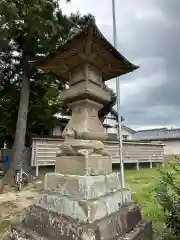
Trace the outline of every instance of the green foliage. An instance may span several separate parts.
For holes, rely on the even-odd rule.
[[[155,184],[156,186],[157,179],[159,176],[159,172],[158,174],[157,168],[140,168],[140,171],[134,170],[126,170],[125,172],[125,176],[126,182],[130,188],[132,192],[132,196],[133,200],[139,204],[142,209],[142,211],[144,219],[150,220],[152,221],[154,230],[159,232],[163,230],[164,224],[164,215],[161,207],[158,203],[156,198],[156,194],[154,190]]]
[[[180,162],[178,158],[174,156],[174,161],[170,163],[168,169],[160,170],[160,175],[159,182],[156,187],[156,193],[157,199],[164,211],[164,213],[165,223],[168,229],[170,229],[175,236],[180,237]]]
[[[54,120],[53,115],[58,112],[62,111],[66,112],[67,108],[59,100],[59,93],[64,87],[60,79],[53,75],[45,76],[38,68],[40,61],[50,53],[55,52],[58,47],[72,36],[89,21],[94,21],[94,17],[91,15],[82,16],[78,13],[69,16],[64,15],[59,7],[59,2],[55,0],[2,0],[0,3],[0,100],[0,112],[1,116],[0,123],[0,135],[2,139],[14,137],[17,116],[20,97],[21,84],[23,76],[27,76],[29,81],[30,91],[29,107],[27,128],[29,136],[34,132],[39,133],[39,129],[46,129],[51,125]]]
[[[69,17],[63,14],[59,7],[58,1],[54,0],[7,0],[9,1],[2,0],[0,3],[0,37],[0,44],[4,52],[9,52],[16,51],[16,57],[14,54],[13,58],[18,61],[20,66],[19,71],[28,73],[28,77],[33,77],[36,68],[39,60],[46,56],[46,55],[55,51],[59,45],[63,43],[73,35],[81,27],[85,25],[89,21],[94,19],[92,15],[88,15],[81,17],[80,13],[73,14]]]
[[[44,75],[38,68],[40,62],[50,53],[55,52],[58,47],[65,42],[75,34],[90,21],[95,21],[93,16],[89,14],[82,17],[79,13],[71,14],[69,17],[63,14],[59,5],[59,1],[53,0],[2,0],[0,3],[0,100],[0,112],[1,116],[0,121],[0,140],[13,140],[16,127],[16,120],[18,116],[18,109],[20,98],[21,82],[24,75],[28,77],[30,89],[30,94],[28,114],[27,125],[27,137],[31,137],[35,133],[39,135],[43,132],[47,132],[54,122],[54,114],[61,112],[63,114],[70,114],[71,112],[59,99],[61,90],[65,87],[57,76],[51,75]],[[110,103],[105,105],[103,109],[99,111],[99,116],[102,118],[109,112],[116,101],[116,97],[114,93],[110,88],[106,89],[112,93],[112,99]]]
[[[50,77],[46,76],[46,77],[42,83],[37,81],[31,83],[30,101],[27,125],[27,134],[30,138],[34,133],[39,134],[45,131],[47,132],[54,120],[54,116],[57,112],[61,111],[61,103],[59,100],[59,93],[58,86],[50,83]],[[0,91],[1,95],[0,106],[0,116],[1,114],[0,123],[0,135],[2,141],[13,141],[16,126],[16,122],[18,110],[19,98],[20,86],[13,82],[8,84],[5,91]]]

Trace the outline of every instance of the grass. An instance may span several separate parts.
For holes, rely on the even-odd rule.
[[[145,219],[149,219],[153,222],[153,226],[156,231],[162,231],[164,228],[164,214],[156,199],[154,188],[158,180],[159,173],[158,172],[157,168],[150,169],[148,168],[141,168],[139,172],[136,170],[127,170],[125,173],[126,178],[126,182],[130,187],[132,192],[132,196],[135,201],[141,206],[143,214]]]

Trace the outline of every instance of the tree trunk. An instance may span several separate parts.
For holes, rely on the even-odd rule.
[[[14,182],[14,170],[18,163],[20,163],[22,159],[25,145],[26,129],[27,123],[28,109],[29,105],[30,85],[29,78],[24,73],[21,84],[20,99],[19,105],[18,116],[16,126],[16,130],[13,148],[13,153],[11,165],[11,168],[6,175],[6,178],[9,184]]]

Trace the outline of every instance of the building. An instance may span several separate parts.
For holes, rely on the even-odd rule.
[[[133,134],[135,134],[136,131],[128,127],[123,124],[122,125],[122,137],[124,141],[127,141],[132,140]]]
[[[160,128],[158,129],[154,129],[137,131],[133,134],[132,139],[132,140],[137,141],[146,142],[157,143],[159,144],[160,143],[164,145],[164,153],[167,158],[173,156],[171,155],[175,155],[180,156],[180,129],[178,128],[174,128],[170,129],[166,128]]]
[[[118,114],[113,108],[112,110],[105,118],[104,123],[104,127],[107,133],[112,134],[113,134],[117,135],[118,131]],[[123,124],[122,125],[122,137],[124,141],[132,140],[132,136],[135,132],[134,130],[128,127]],[[123,122],[126,120],[122,117],[121,116],[121,121]]]

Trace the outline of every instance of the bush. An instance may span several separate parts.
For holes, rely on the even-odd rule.
[[[174,161],[168,164],[168,168],[163,169],[159,170],[160,172],[160,176],[159,181],[156,187],[155,186],[156,196],[158,201],[162,207],[164,211],[165,217],[165,224],[168,229],[179,239],[180,237],[180,160],[176,157],[174,157]]]

